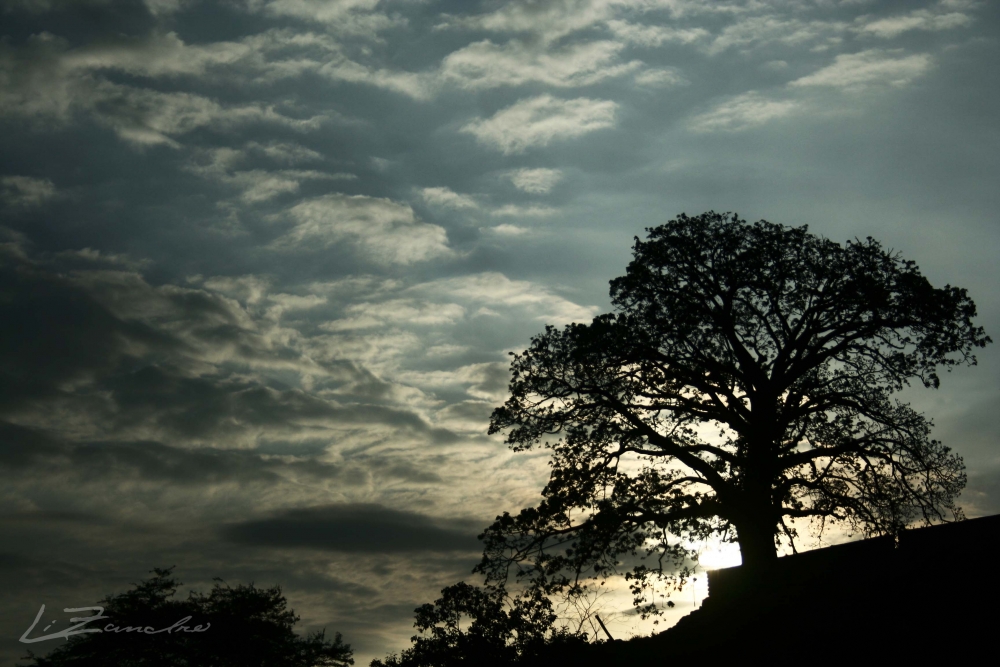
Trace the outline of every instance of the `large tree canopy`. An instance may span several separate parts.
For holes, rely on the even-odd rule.
[[[494,581],[506,579],[513,564],[539,578],[567,583],[565,572],[616,570],[628,554],[653,557],[631,573],[641,576],[684,554],[684,541],[716,535],[739,542],[745,566],[760,567],[775,560],[780,539],[795,540],[797,520],[844,524],[863,534],[893,533],[908,524],[961,518],[954,501],[965,484],[962,459],[929,436],[931,423],[892,395],[913,380],[937,388],[940,368],[976,363],[971,351],[992,341],[973,323],[976,307],[963,288],[933,288],[914,264],[869,238],[840,244],[795,228],[710,212],[695,218],[683,215],[636,241],[627,274],[610,282],[614,312],[560,330],[548,326],[511,364],[510,399],[492,414],[490,433],[506,432],[506,442],[517,451],[543,445],[552,449],[551,477],[539,506],[501,517],[485,532],[486,552],[480,568]]]

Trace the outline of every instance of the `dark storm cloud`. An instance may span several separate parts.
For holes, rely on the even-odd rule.
[[[256,382],[221,379],[189,378],[170,374],[155,366],[147,366],[136,372],[112,378],[100,384],[101,389],[110,392],[122,414],[118,421],[140,420],[174,437],[202,441],[212,437],[222,438],[237,437],[248,429],[270,428],[292,434],[341,425],[387,426],[425,436],[435,442],[443,444],[456,441],[458,436],[445,429],[431,427],[417,415],[405,410],[375,405],[341,405],[296,389],[279,389],[262,386]]]
[[[30,402],[55,397],[63,384],[111,372],[128,359],[128,347],[155,348],[163,352],[178,351],[183,347],[177,340],[140,323],[123,321],[104,307],[83,288],[60,275],[55,275],[28,261],[8,245],[0,263],[0,320],[17,325],[0,328],[0,410],[9,411]]]
[[[327,366],[305,361],[301,351],[269,339],[268,322],[258,320],[230,299],[198,289],[150,286],[138,273],[103,270],[58,271],[76,256],[44,261],[30,258],[18,244],[6,245],[6,260],[0,268],[0,319],[19,324],[0,330],[0,372],[3,376],[0,410],[9,415],[37,413],[45,404],[62,406],[63,411],[86,411],[88,420],[101,419],[92,439],[124,432],[205,444],[240,441],[247,433],[263,428],[289,435],[337,426],[387,426],[444,444],[458,440],[449,430],[433,426],[413,412],[397,406],[357,403],[375,400],[391,391],[391,385],[349,362],[332,360]],[[339,393],[334,400],[227,369],[227,363],[233,369],[244,364],[314,369],[322,374],[326,388],[347,387],[351,393]]]
[[[339,486],[347,488],[368,484],[374,477],[424,485],[442,483],[442,478],[437,472],[407,460],[398,460],[379,454],[352,457],[337,465],[316,458],[337,442],[324,439],[312,450],[295,442],[280,448],[275,442],[257,450],[176,447],[153,441],[96,441],[74,442],[37,427],[27,427],[0,420],[0,474],[11,475],[22,480],[64,477],[78,481],[116,483],[136,479],[195,488],[226,482],[279,484],[288,477],[304,480],[335,482]]]
[[[406,461],[394,461],[391,456],[374,459],[360,459],[371,469],[388,477],[414,483],[427,484],[436,484],[444,481],[439,473],[431,469],[416,466]],[[439,461],[439,465],[446,462]]]
[[[242,544],[280,548],[299,547],[351,553],[371,553],[475,551],[480,547],[476,539],[478,522],[463,520],[442,520],[412,512],[391,509],[377,504],[345,504],[284,511],[270,518],[245,522],[224,527],[220,532],[226,539]]]
[[[105,481],[119,481],[132,478],[195,487],[227,481],[276,483],[282,479],[278,471],[292,472],[318,479],[336,480],[339,484],[361,484],[365,482],[364,470],[355,466],[337,466],[314,460],[289,461],[265,457],[253,451],[204,449],[184,449],[153,442],[99,442],[71,443],[36,430],[0,421],[0,470],[22,476],[41,477],[70,473],[76,480]]]

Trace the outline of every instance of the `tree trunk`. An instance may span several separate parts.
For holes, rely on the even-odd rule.
[[[734,519],[744,570],[770,570],[777,559],[777,550],[775,540],[777,522],[772,499],[774,475],[776,467],[775,441],[780,441],[779,430],[775,425],[776,397],[761,389],[751,399],[754,417],[751,431],[740,438],[746,449],[741,481],[742,493],[738,501],[740,506]]]
[[[775,525],[766,520],[751,520],[736,523],[737,536],[740,547],[743,566],[745,570],[761,570],[770,569],[777,559],[777,551],[775,543]]]

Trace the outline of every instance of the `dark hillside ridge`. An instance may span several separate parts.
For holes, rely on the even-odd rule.
[[[997,659],[1000,622],[1000,515],[904,531],[898,538],[880,537],[819,549],[778,559],[771,571],[753,573],[738,567],[709,571],[709,594],[701,608],[683,618],[676,626],[656,636],[611,644],[603,664],[663,664],[673,658],[736,659],[753,657],[772,663],[850,660],[864,664],[870,659],[925,662],[933,658],[957,665],[982,655],[992,664]]]

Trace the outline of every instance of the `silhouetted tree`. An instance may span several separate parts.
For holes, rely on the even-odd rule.
[[[426,604],[416,609],[416,627],[421,634],[412,638],[413,645],[398,656],[392,655],[383,660],[373,660],[370,667],[449,667],[461,665],[473,665],[485,667],[532,663],[553,654],[562,654],[586,646],[586,635],[555,627],[556,615],[548,598],[533,589],[522,596],[511,597],[502,588],[473,586],[464,582],[442,589],[442,596],[432,604]]]
[[[963,288],[933,288],[916,266],[869,238],[841,245],[795,228],[710,212],[693,218],[683,215],[636,240],[627,274],[610,282],[614,313],[597,316],[591,323],[546,328],[511,364],[510,400],[493,412],[489,433],[506,432],[506,441],[516,452],[541,445],[552,449],[551,476],[539,506],[500,516],[485,534],[485,555],[479,569],[494,583],[506,581],[512,567],[549,591],[572,585],[583,570],[604,576],[624,569],[639,597],[651,572],[661,573],[689,554],[682,542],[716,535],[739,542],[745,566],[765,567],[776,558],[779,535],[795,542],[795,518],[842,524],[867,535],[896,532],[905,524],[962,518],[953,501],[965,484],[963,460],[929,436],[930,421],[890,396],[917,378],[927,387],[939,387],[938,367],[976,363],[971,351],[992,341],[974,324],[975,306]]]
[[[104,632],[72,636],[47,656],[37,657],[28,653],[29,667],[257,667],[345,667],[354,663],[352,650],[337,633],[332,641],[325,638],[325,630],[300,637],[291,630],[299,618],[287,605],[279,587],[258,588],[253,584],[230,587],[219,579],[208,595],[192,591],[186,600],[172,599],[181,582],[171,576],[171,569],[153,569],[154,576],[122,594],[109,596],[100,602],[108,619],[86,625],[86,629],[99,628]],[[191,618],[184,625],[188,630],[177,629],[149,635],[141,629],[159,630],[172,627],[187,617]],[[202,632],[190,632],[200,625]]]

